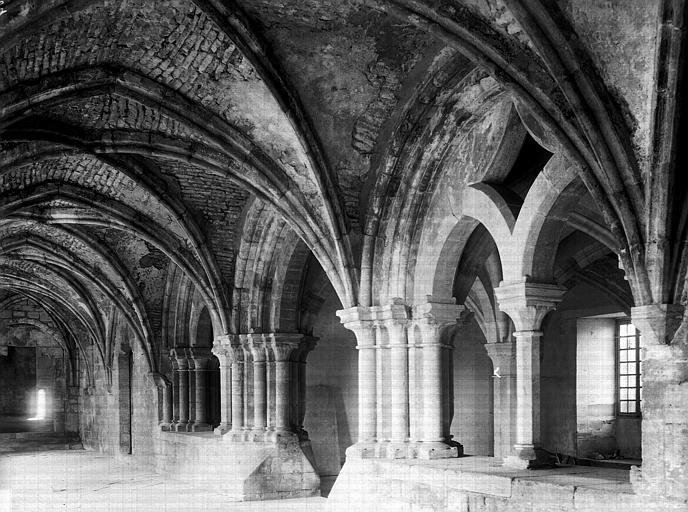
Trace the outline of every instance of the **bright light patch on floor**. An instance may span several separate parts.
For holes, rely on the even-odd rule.
[[[45,420],[46,410],[46,398],[44,389],[38,389],[36,397],[36,416],[34,417],[28,418],[28,420],[33,421]]]

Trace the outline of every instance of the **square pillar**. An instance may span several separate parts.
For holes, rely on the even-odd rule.
[[[682,305],[664,304],[635,307],[631,309],[632,321],[641,334],[642,386],[641,412],[642,416],[642,468],[632,467],[631,480],[636,493],[683,500],[688,500],[688,421],[688,348],[686,344],[688,333],[682,323],[685,309]]]

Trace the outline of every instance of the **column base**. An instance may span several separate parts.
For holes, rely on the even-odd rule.
[[[247,440],[254,442],[264,442],[268,440],[268,436],[269,432],[264,429],[266,428],[263,427],[259,428],[255,428],[248,431],[248,435]]]
[[[159,423],[160,430],[165,431],[171,431],[172,429],[172,423],[162,422]]]
[[[184,432],[188,431],[189,423],[190,422],[177,422],[173,424],[172,423],[170,430],[178,432]]]
[[[227,433],[231,430],[231,425],[230,425],[226,423],[221,423],[212,431],[217,435],[223,435]]]
[[[514,454],[506,457],[502,466],[514,469],[531,469],[550,468],[554,465],[550,456],[547,451],[533,445],[514,445]]]
[[[377,443],[373,441],[366,442],[359,442],[347,448],[345,452],[347,458],[372,458],[376,457],[376,453]]]
[[[463,455],[463,446],[457,443],[453,443],[452,445],[439,441],[427,441],[418,443],[418,458],[428,460],[432,460],[448,458],[455,458]]]
[[[226,442],[243,442],[247,440],[246,431],[242,429],[230,429],[224,436],[223,434],[222,440]]]
[[[411,447],[408,442],[400,441],[392,441],[387,443],[385,456],[389,459],[403,459],[412,458],[411,451]]]
[[[293,431],[285,429],[278,429],[276,430],[272,430],[268,432],[266,440],[277,444],[292,443],[299,443],[299,437],[297,433]]]
[[[210,431],[212,428],[210,424],[203,422],[195,422],[189,425],[189,431],[196,432]]]

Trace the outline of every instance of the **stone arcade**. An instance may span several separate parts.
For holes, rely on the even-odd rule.
[[[686,9],[682,0],[42,0],[7,0],[0,12],[0,510],[145,510],[255,510],[236,501],[273,500],[270,510],[481,511],[688,511],[688,188],[685,98]]]

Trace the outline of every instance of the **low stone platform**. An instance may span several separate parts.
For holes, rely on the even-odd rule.
[[[164,475],[139,465],[133,457],[118,458],[87,451],[51,451],[34,453],[16,453],[0,455],[0,512],[149,512],[153,511],[180,512],[324,512],[326,500],[320,497],[279,500],[271,502],[249,502],[237,503],[227,496],[212,491],[201,484],[169,479]]]
[[[534,470],[517,470],[502,467],[501,461],[488,457],[465,457],[435,461],[413,460],[354,459],[347,460],[328,498],[328,508],[331,512],[350,511],[353,503],[362,510],[374,510],[378,512],[426,512],[430,511],[473,512],[553,512],[579,511],[594,512],[664,512],[688,510],[688,505],[655,497],[635,495],[629,479],[629,471],[613,469],[578,466],[560,466],[552,469]]]
[[[315,470],[298,441],[294,439],[271,442],[238,443],[230,441],[228,437],[216,435],[210,432],[194,433],[160,432],[155,435],[155,470],[168,477],[202,487],[236,501],[297,498],[320,495],[320,480]]]

